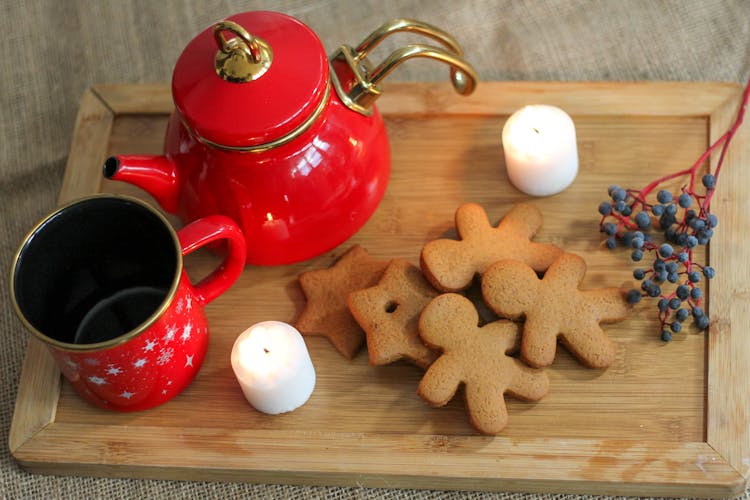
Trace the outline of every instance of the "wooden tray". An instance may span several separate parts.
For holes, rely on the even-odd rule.
[[[292,322],[305,303],[295,277],[304,270],[327,267],[353,243],[361,243],[377,258],[404,257],[415,263],[424,242],[452,232],[454,210],[463,201],[483,204],[494,224],[516,201],[529,200],[541,208],[545,221],[537,240],[553,242],[585,257],[590,267],[583,287],[616,286],[631,279],[633,266],[625,250],[610,252],[602,248],[597,209],[610,183],[636,188],[665,173],[688,167],[733,122],[742,90],[731,84],[644,83],[482,83],[471,98],[456,97],[448,84],[392,84],[378,104],[385,115],[393,150],[393,172],[386,196],[371,221],[346,244],[306,263],[274,268],[248,267],[238,283],[207,309],[212,332],[210,351],[198,378],[182,395],[160,408],[134,414],[115,414],[84,404],[61,379],[44,347],[31,338],[24,364],[9,442],[13,456],[24,468],[37,473],[152,478],[417,488],[683,496],[727,496],[743,492],[750,474],[750,411],[748,407],[750,356],[747,228],[750,224],[750,123],[742,128],[732,144],[712,207],[721,221],[710,247],[710,262],[719,271],[709,290],[712,325],[708,335],[688,330],[666,345],[660,340],[654,300],[641,301],[631,319],[607,329],[618,348],[616,364],[604,372],[584,369],[563,351],[550,369],[551,393],[535,405],[509,399],[510,423],[499,437],[480,436],[468,425],[462,397],[439,409],[428,408],[414,393],[422,371],[408,364],[369,367],[366,352],[347,362],[322,338],[307,339],[319,380],[308,404],[289,414],[268,417],[253,410],[245,401],[230,368],[229,355],[234,338],[248,326],[266,318]],[[86,92],[82,101],[59,202],[96,192],[128,193],[151,199],[136,188],[100,179],[100,164],[111,153],[159,153],[171,99],[167,85],[100,85]],[[564,107],[576,121],[581,164],[580,175],[572,187],[555,197],[530,199],[508,185],[499,142],[502,125],[509,114],[530,102]],[[215,257],[202,252],[187,262],[195,279],[216,265]]]

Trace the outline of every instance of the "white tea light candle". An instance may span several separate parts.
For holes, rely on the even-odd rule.
[[[315,386],[316,374],[305,343],[300,333],[291,325],[278,321],[265,321],[252,326],[239,335],[234,344],[231,355],[231,362],[233,370],[248,402],[259,411],[269,414],[277,414],[291,411],[303,405],[309,398]]]
[[[514,186],[525,193],[536,196],[547,196],[561,192],[572,183],[578,173],[578,156],[575,127],[569,115],[559,108],[547,105],[535,105],[524,107],[513,114],[505,124],[502,133],[502,140],[508,177]]]

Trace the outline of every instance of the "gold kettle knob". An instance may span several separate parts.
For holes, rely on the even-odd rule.
[[[236,83],[243,83],[258,79],[269,69],[273,60],[273,52],[271,48],[264,40],[253,36],[237,23],[227,20],[216,23],[213,27],[213,35],[219,48],[214,60],[216,73],[225,80]],[[225,31],[233,33],[235,37],[227,39],[222,35]]]

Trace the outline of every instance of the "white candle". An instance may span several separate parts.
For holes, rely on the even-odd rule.
[[[513,114],[504,125],[502,139],[507,171],[510,180],[516,188],[528,194],[536,196],[547,196],[561,192],[572,183],[578,173],[578,156],[575,127],[569,115],[559,108],[546,105],[525,106]]]
[[[304,340],[298,331],[290,325],[279,321],[266,321],[254,325],[243,332],[235,341],[231,355],[232,367],[245,396],[249,403],[259,411],[270,414],[277,414],[291,411],[303,405],[309,398],[315,385],[316,374]]]

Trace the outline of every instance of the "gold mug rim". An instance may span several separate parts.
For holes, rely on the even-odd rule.
[[[183,271],[183,259],[182,250],[177,233],[165,216],[149,204],[135,197],[127,195],[102,193],[78,198],[60,206],[43,217],[26,233],[13,258],[10,273],[10,295],[16,315],[21,321],[26,329],[46,344],[55,348],[71,352],[91,352],[107,350],[124,344],[128,342],[150,328],[167,310],[171,305],[178,289]],[[18,262],[25,247],[42,226],[57,215],[75,205],[96,199],[112,199],[134,203],[146,209],[158,218],[167,229],[173,241],[177,259],[175,273],[170,287],[167,294],[157,309],[145,320],[135,328],[116,337],[105,341],[87,344],[78,344],[60,341],[44,334],[31,324],[21,309],[16,298],[15,279]]]

